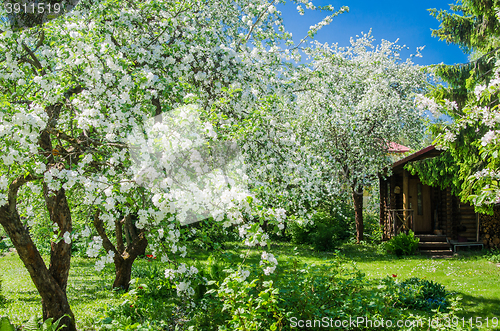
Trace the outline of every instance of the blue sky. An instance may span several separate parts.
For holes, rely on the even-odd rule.
[[[439,21],[432,17],[427,10],[428,8],[449,9],[450,0],[436,0],[432,1],[426,0],[395,1],[373,0],[369,1],[361,0],[317,0],[312,2],[316,5],[325,5],[330,4],[334,6],[336,10],[343,6],[349,6],[349,12],[337,16],[330,25],[322,28],[315,38],[319,42],[338,43],[342,46],[348,45],[350,37],[354,37],[362,32],[367,33],[372,27],[372,34],[377,43],[382,39],[393,41],[399,38],[398,44],[409,46],[407,54],[402,53],[403,58],[415,53],[416,48],[420,46],[426,46],[422,52],[423,58],[414,58],[415,63],[423,65],[442,63],[451,64],[467,62],[467,55],[462,52],[457,45],[447,45],[445,42],[431,36],[431,29],[439,28]],[[305,15],[299,15],[296,9],[297,5],[290,2],[277,8],[282,12],[286,29],[293,34],[294,41],[298,42],[306,33],[310,26],[320,21],[326,16],[328,12],[305,10]]]

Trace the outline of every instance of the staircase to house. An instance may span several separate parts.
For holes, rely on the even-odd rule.
[[[453,251],[451,250],[451,246],[447,241],[445,235],[434,235],[427,234],[423,235],[414,235],[420,239],[419,244],[419,250],[421,254],[426,255],[433,258],[448,258],[453,256]]]

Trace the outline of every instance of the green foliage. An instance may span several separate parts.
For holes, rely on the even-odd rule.
[[[365,241],[370,243],[379,244],[382,240],[382,230],[380,226],[380,222],[379,215],[378,211],[374,213],[363,212],[364,226],[364,231]]]
[[[496,249],[497,250],[492,250],[487,253],[487,259],[492,262],[495,263],[500,263],[500,250]]]
[[[191,237],[189,241],[193,246],[198,247],[205,250],[217,250],[224,249],[224,243],[231,241],[239,240],[237,235],[232,228],[225,228],[222,222],[216,222],[211,218],[204,220],[200,222],[190,224],[189,227],[190,230],[195,232]]]
[[[447,42],[459,45],[465,52],[469,53],[473,50],[479,48],[489,51],[498,45],[498,38],[500,34],[500,25],[497,18],[497,11],[499,4],[497,0],[464,0],[455,5],[450,5],[451,12],[443,10],[429,9],[432,16],[441,21],[440,28],[432,31],[432,35],[441,39]]]
[[[251,282],[238,280],[238,273],[234,273],[225,279],[218,292],[218,297],[223,301],[222,311],[228,313],[230,317],[226,319],[225,323],[219,326],[219,330],[223,331],[236,330],[277,330],[278,326],[282,324],[283,315],[281,310],[278,306],[279,298],[278,300],[279,289],[274,286],[273,281],[262,281],[254,278]]]
[[[332,251],[342,243],[346,241],[353,233],[352,212],[352,208],[345,206],[330,212],[322,210],[316,212],[312,219],[313,223],[308,223],[305,225],[294,222],[289,224],[287,229],[288,235],[291,239],[292,243],[297,244],[311,244],[316,251]]]
[[[61,319],[68,315],[65,315],[58,319],[57,321],[53,322],[53,318],[50,318],[42,322],[38,316],[34,315],[22,326],[22,330],[27,331],[57,331],[64,327],[64,325],[59,326]],[[0,331],[14,331],[15,327],[9,321],[8,317],[4,316],[0,318]]]
[[[2,292],[2,279],[0,276],[0,308],[3,308],[4,307],[7,300],[6,299],[3,295]]]
[[[459,166],[449,151],[445,151],[436,157],[407,163],[404,168],[414,175],[418,175],[423,184],[442,189],[450,188],[452,194],[457,195],[459,194],[462,183],[461,179],[455,176],[459,170]]]
[[[7,316],[4,316],[0,317],[0,331],[13,331],[15,330],[14,327],[10,322]]]
[[[8,252],[11,245],[10,240],[6,239],[5,239],[1,241],[0,242],[0,254],[5,253],[3,252]]]
[[[449,305],[448,297],[449,295],[444,286],[436,282],[416,277],[413,277],[400,282],[396,280],[392,277],[388,276],[383,282],[387,287],[387,292],[390,303],[402,308],[407,308],[428,311],[439,308],[442,311],[447,309]]]
[[[466,64],[448,65],[439,65],[434,68],[436,73],[448,86],[437,86],[427,95],[443,107],[443,111],[453,118],[453,123],[444,125],[440,124],[434,125],[431,130],[438,137],[434,143],[440,145],[444,145],[447,150],[446,162],[432,169],[431,163],[439,163],[439,161],[426,161],[427,165],[416,171],[442,186],[449,183],[455,195],[459,196],[463,202],[468,202],[475,205],[476,212],[492,214],[492,198],[498,190],[498,181],[493,177],[484,174],[490,171],[497,171],[499,166],[498,158],[499,144],[483,145],[482,139],[489,130],[495,130],[494,122],[488,121],[489,111],[494,115],[498,112],[498,91],[487,87],[496,74],[498,63],[500,45],[499,38],[500,25],[497,15],[500,5],[499,0],[465,0],[451,6],[451,11],[431,9],[431,15],[441,21],[440,29],[433,31],[433,35],[449,43],[457,44],[467,52],[473,52],[473,60]],[[436,172],[445,171],[441,175],[442,183],[437,179]],[[476,88],[485,89],[481,96]],[[477,110],[485,108],[481,111],[484,115],[478,116]],[[455,102],[458,107],[451,107],[450,101]]]
[[[399,234],[383,244],[384,248],[387,253],[391,253],[399,256],[408,255],[412,255],[416,252],[418,247],[419,239],[415,237],[413,231],[410,230],[408,234],[402,233]]]

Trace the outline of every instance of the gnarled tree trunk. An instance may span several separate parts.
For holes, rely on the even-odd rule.
[[[143,229],[138,232],[133,223],[131,215],[127,215],[124,219],[115,221],[116,247],[110,240],[107,235],[102,221],[99,217],[100,212],[97,211],[94,218],[94,225],[99,235],[102,239],[104,248],[109,252],[110,251],[114,252],[115,275],[115,279],[113,284],[113,288],[118,288],[128,291],[130,283],[132,267],[133,263],[138,256],[144,255],[148,243]],[[124,228],[127,242],[127,246],[125,247],[123,236]]]
[[[46,265],[31,238],[28,230],[24,227],[17,210],[17,197],[18,189],[27,182],[33,180],[38,179],[30,176],[24,177],[20,177],[13,182],[9,188],[8,203],[0,208],[0,223],[4,228],[15,247],[42,299],[43,315],[44,319],[51,318],[58,319],[65,315],[69,315],[61,321],[66,325],[65,330],[76,331],[74,316],[70,308],[66,295],[66,287],[69,270],[69,259],[71,246],[62,241],[61,245],[52,248],[51,255],[51,264],[48,270]],[[64,223],[65,228],[71,228],[71,218],[67,218],[69,210],[65,196],[64,190],[60,190],[53,199],[54,205],[62,208],[63,212],[60,213],[54,209],[53,214],[57,220]]]

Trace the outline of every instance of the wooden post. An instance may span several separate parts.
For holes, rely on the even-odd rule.
[[[394,210],[392,209],[396,209],[396,195],[394,191],[396,186],[396,181],[394,173],[390,178],[390,190],[389,209]],[[393,214],[389,215],[388,216],[390,220],[388,226],[389,224],[388,230],[387,228],[388,233],[388,237],[390,240],[391,236],[391,232],[392,234],[394,233],[392,229],[392,222],[394,222],[394,219],[392,218]]]
[[[403,219],[405,220],[408,218],[409,214],[408,209],[410,209],[409,192],[409,175],[408,171],[404,169],[403,172],[403,209],[405,210],[403,213]]]
[[[380,228],[382,231],[382,240],[385,240],[385,225],[386,219],[385,214],[386,216],[387,194],[387,187],[386,182],[380,175],[379,177],[379,183],[380,199],[379,203],[380,215],[379,224]]]

